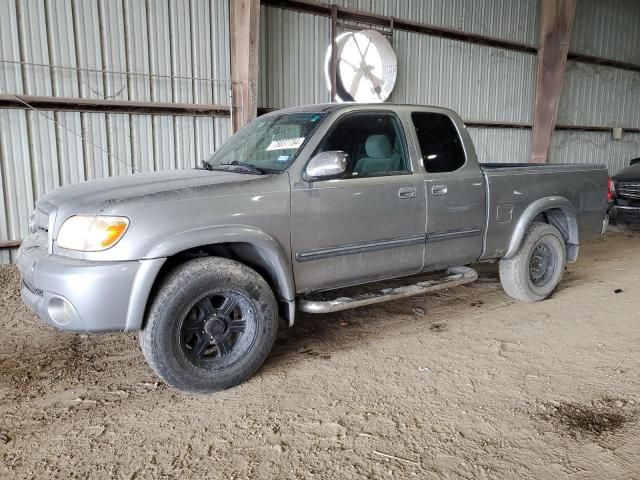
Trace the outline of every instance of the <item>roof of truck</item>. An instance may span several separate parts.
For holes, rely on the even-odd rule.
[[[423,108],[449,110],[441,107],[423,105],[411,104],[383,103],[369,103],[347,102],[340,103],[325,103],[313,104],[291,107],[279,110],[275,110],[269,113],[277,112],[282,113],[309,112],[329,112],[341,109],[368,108],[384,108],[405,107],[425,109]]]

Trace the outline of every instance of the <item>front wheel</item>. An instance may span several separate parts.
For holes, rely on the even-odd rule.
[[[499,268],[501,284],[505,292],[510,296],[518,300],[529,302],[544,300],[550,296],[561,280],[564,272],[566,253],[565,241],[560,232],[553,226],[543,223],[533,223],[528,229],[524,239],[516,254],[512,258],[500,260]]]
[[[268,284],[257,272],[242,264],[228,259],[216,257],[207,257],[186,262],[171,272],[161,286],[149,310],[146,323],[139,336],[140,344],[146,360],[158,376],[168,384],[180,390],[195,393],[208,393],[232,387],[246,380],[262,365],[270,351],[276,338],[278,323],[278,313],[276,300]]]

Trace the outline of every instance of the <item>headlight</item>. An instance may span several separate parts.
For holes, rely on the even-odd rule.
[[[105,250],[115,245],[125,233],[129,225],[129,219],[125,217],[76,215],[68,218],[61,227],[57,237],[57,245],[62,248],[74,250],[87,251],[100,251]]]

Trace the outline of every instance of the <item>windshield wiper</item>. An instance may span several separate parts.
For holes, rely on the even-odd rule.
[[[214,165],[203,160],[202,168],[213,171],[233,171],[239,173],[248,173],[262,175],[277,173],[281,173],[281,171],[277,169],[265,168],[260,168],[248,163],[236,161]]]
[[[265,171],[262,169],[248,163],[240,162],[236,160],[232,161],[234,162],[228,163],[221,163],[220,166],[224,166],[241,167],[259,175],[264,175]]]

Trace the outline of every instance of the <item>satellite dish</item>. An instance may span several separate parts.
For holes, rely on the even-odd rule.
[[[336,38],[336,99],[341,102],[351,101],[369,103],[375,103],[384,102],[390,95],[396,82],[397,72],[397,57],[391,45],[385,37],[377,31],[371,30],[343,33]],[[331,66],[332,46],[330,45],[327,51],[325,62],[325,72],[328,88],[331,89]]]

